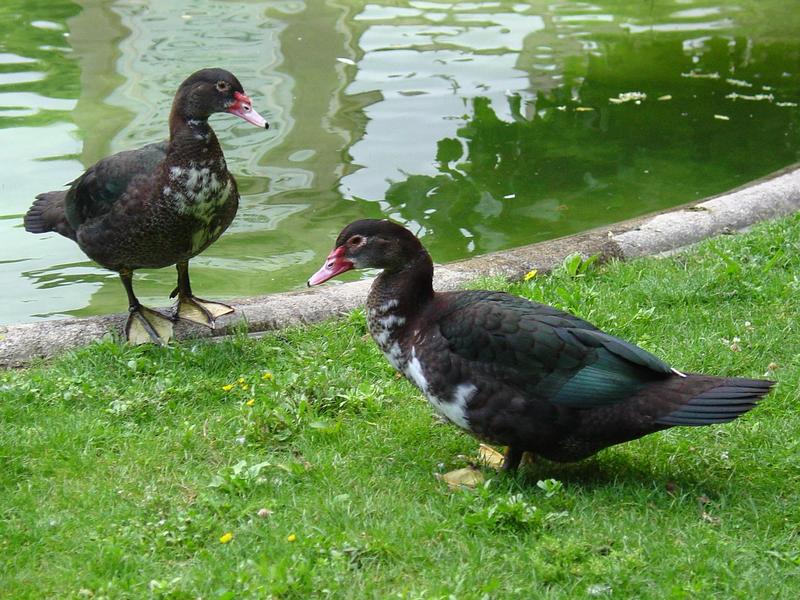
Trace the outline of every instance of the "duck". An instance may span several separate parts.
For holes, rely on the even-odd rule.
[[[227,304],[201,299],[193,295],[187,262],[217,240],[231,223],[238,209],[239,195],[235,179],[229,171],[219,142],[207,119],[214,113],[229,113],[259,128],[269,128],[268,123],[253,107],[240,82],[231,72],[221,68],[205,68],[192,73],[178,86],[169,115],[169,139],[103,158],[70,183],[68,189],[39,194],[23,218],[26,231],[36,234],[55,232],[74,241],[89,258],[105,268],[118,273],[128,298],[128,315],[124,328],[125,339],[132,344],[153,343],[164,346],[173,336],[173,324],[179,318],[214,328],[216,319],[235,310]],[[171,314],[166,315],[142,305],[133,291],[133,272],[142,268],[162,268],[172,265],[177,267],[177,284],[169,297],[177,299]]]
[[[413,232],[390,220],[357,220],[343,228],[323,266],[307,282],[309,286],[318,285],[352,269],[380,269],[366,300],[367,326],[373,339],[391,365],[415,385],[443,418],[483,441],[507,446],[501,468],[515,471],[525,452],[556,462],[577,462],[609,447],[675,426],[702,426],[728,423],[752,409],[774,386],[772,381],[681,372],[642,348],[603,331],[573,314],[506,293],[480,290],[437,292],[433,289],[433,263],[429,254]]]

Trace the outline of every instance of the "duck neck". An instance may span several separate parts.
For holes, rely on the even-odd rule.
[[[434,295],[432,283],[433,273],[433,264],[426,250],[421,249],[420,253],[400,270],[384,270],[376,279],[372,286],[367,302],[368,321],[371,334],[383,351],[388,353],[405,328],[418,315]]]
[[[176,162],[184,162],[184,156],[202,157],[201,160],[214,161],[221,155],[221,148],[214,132],[208,123],[207,118],[193,118],[173,109],[170,118],[170,139],[168,153]]]

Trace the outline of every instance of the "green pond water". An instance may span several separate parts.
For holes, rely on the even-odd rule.
[[[37,193],[61,187],[103,156],[163,138],[173,91],[188,73],[205,66],[223,66],[234,72],[272,128],[265,132],[224,114],[211,119],[243,195],[237,219],[220,240],[191,263],[194,288],[201,297],[224,299],[300,288],[326,257],[340,228],[358,217],[387,217],[406,223],[423,238],[438,263],[556,237],[719,193],[799,160],[800,149],[800,10],[783,0],[611,0],[591,2],[302,1],[216,0],[1,0],[0,17],[0,323],[122,311],[127,303],[117,276],[88,261],[75,244],[55,234],[37,236],[24,232],[21,218]],[[164,307],[175,282],[174,268],[139,272],[134,283],[143,303]]]

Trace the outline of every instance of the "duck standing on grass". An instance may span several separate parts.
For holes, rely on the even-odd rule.
[[[603,332],[586,321],[557,309],[504,293],[487,291],[433,292],[433,264],[427,251],[410,231],[388,220],[359,220],[345,227],[322,268],[307,283],[315,286],[351,269],[381,268],[366,301],[369,332],[391,364],[419,388],[434,408],[450,421],[481,439],[509,446],[502,466],[507,470],[516,469],[525,451],[556,461],[567,462],[583,459],[602,449],[677,425],[698,426],[729,422],[751,409],[775,385],[771,381],[681,373],[641,348]]]
[[[258,127],[268,128],[268,123],[254,110],[238,79],[225,69],[211,68],[194,72],[180,86],[175,96],[169,118],[170,140],[118,153],[99,161],[71,183],[68,190],[41,193],[24,217],[25,230],[34,233],[56,232],[77,242],[82,251],[102,266],[119,273],[129,301],[129,315],[125,327],[126,339],[134,344],[150,342],[163,345],[172,337],[174,319],[181,318],[214,328],[216,318],[235,310],[227,304],[199,299],[192,294],[187,261],[209,247],[227,229],[237,212],[239,197],[235,180],[229,172],[215,133],[208,124],[209,116],[220,111],[233,114]],[[177,297],[174,315],[167,317],[140,304],[133,291],[132,272],[140,268],[159,268],[176,264],[178,275],[177,286],[169,297]]]

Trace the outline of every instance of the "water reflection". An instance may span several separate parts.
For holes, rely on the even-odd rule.
[[[546,2],[352,1],[182,0],[168,3],[151,0],[4,0],[0,14],[0,233],[9,243],[0,247],[0,322],[26,321],[35,316],[102,313],[124,309],[115,277],[87,260],[72,243],[55,235],[35,236],[23,232],[19,219],[36,193],[61,186],[104,155],[163,138],[174,87],[193,69],[216,64],[234,71],[273,128],[264,133],[221,115],[212,121],[243,194],[238,218],[222,239],[194,261],[193,282],[207,297],[226,298],[299,287],[327,253],[334,234],[351,219],[389,215],[414,227],[441,261],[565,234],[721,191],[799,159],[798,111],[800,47],[796,34],[800,18],[777,0],[613,2]],[[175,279],[172,269],[138,273],[137,288],[146,304],[163,305]]]
[[[663,23],[586,4],[553,6],[516,4],[512,15],[495,6],[476,5],[469,14],[443,14],[441,3],[412,4],[418,11],[389,17],[393,12],[371,7],[359,19],[372,22],[360,39],[364,55],[350,93],[381,89],[381,99],[365,109],[369,119],[364,136],[349,151],[362,170],[341,179],[344,197],[378,202],[384,212],[422,234],[438,259],[447,260],[554,237],[718,192],[770,171],[770,164],[795,162],[798,156],[797,117],[796,104],[798,74],[773,71],[786,49],[741,36],[734,19],[739,7],[700,7],[672,11],[674,3],[653,3],[664,12]],[[473,22],[492,36],[472,35]],[[713,32],[698,38],[682,33]],[[446,29],[431,22],[448,21]],[[640,35],[620,35],[620,29]],[[797,57],[797,44],[788,53]]]

